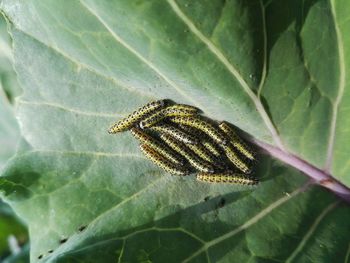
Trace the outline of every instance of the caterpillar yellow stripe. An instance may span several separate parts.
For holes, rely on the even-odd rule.
[[[221,154],[220,148],[213,142],[209,140],[205,140],[203,141],[202,142],[202,143],[207,150],[211,152],[214,156],[219,157]]]
[[[230,143],[241,153],[247,158],[251,160],[255,160],[254,154],[253,153],[249,148],[240,138],[236,133],[230,126],[230,125],[225,122],[221,122],[219,125],[219,127],[230,139]]]
[[[222,144],[227,144],[228,141],[220,129],[217,128],[212,124],[207,121],[202,119],[197,116],[177,116],[169,118],[171,119],[169,120],[175,123],[178,124],[186,125],[197,129],[205,133],[216,142]]]
[[[144,155],[158,166],[167,172],[173,175],[183,176],[187,175],[191,172],[183,166],[178,165],[173,163],[169,160],[146,144],[142,144],[141,143],[140,148]]]
[[[177,105],[172,105],[165,108],[159,111],[158,111],[144,119],[144,120],[140,121],[140,127],[143,129],[148,128],[168,117],[177,116],[189,116],[194,115],[198,113],[198,109],[194,107],[188,105],[180,104],[175,104]]]
[[[166,124],[160,124],[162,125],[157,125],[150,127],[150,130],[155,131],[160,133],[164,133],[168,134],[174,138],[186,144],[198,144],[199,142],[199,140],[194,136],[190,134],[189,134],[182,130],[172,125]]]
[[[186,162],[180,156],[166,145],[155,138],[149,135],[143,131],[138,128],[134,127],[130,129],[132,135],[137,139],[143,144],[146,145],[159,153],[164,156],[172,162],[176,163],[177,164],[182,165]]]
[[[247,164],[242,160],[240,158],[231,145],[223,145],[223,148],[225,152],[227,157],[236,168],[237,166],[237,168],[245,173],[250,173],[251,171],[251,170]]]
[[[214,172],[214,167],[208,162],[204,160],[191,151],[187,146],[182,143],[177,141],[170,136],[166,134],[161,134],[161,138],[165,143],[169,145],[169,147],[180,154],[186,159],[188,160],[192,167],[199,171],[210,173]]]
[[[218,157],[222,154],[221,151],[220,147],[206,134],[200,131],[199,130],[186,125],[180,124],[178,124],[179,127],[188,134],[193,135],[191,136],[196,136],[196,138],[200,138],[199,139],[205,148],[215,156]]]
[[[258,179],[253,177],[248,176],[243,174],[239,174],[230,172],[226,173],[212,173],[214,174],[201,172],[196,175],[197,180],[204,182],[215,183],[226,183],[230,184],[249,185],[255,185],[259,183]]]
[[[189,148],[201,158],[212,164],[215,164],[217,161],[215,157],[216,156],[213,156],[201,143],[199,144],[188,144],[187,147]]]
[[[149,103],[138,109],[126,117],[120,120],[111,126],[108,131],[111,134],[127,130],[142,119],[143,118],[152,112],[165,106],[165,101],[163,100],[156,100],[158,101],[153,101]]]

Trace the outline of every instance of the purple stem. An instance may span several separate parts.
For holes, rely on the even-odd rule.
[[[264,143],[255,139],[252,139],[254,143],[261,147],[263,149],[270,155],[280,160],[301,171],[313,179],[314,182],[323,186],[334,192],[334,193],[342,198],[350,204],[350,189],[335,179],[329,174],[294,155],[290,153],[284,151],[271,145]]]

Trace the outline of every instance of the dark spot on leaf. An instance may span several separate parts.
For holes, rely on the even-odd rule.
[[[67,242],[68,238],[64,238],[60,240],[60,244],[65,244],[63,243]]]
[[[55,251],[51,249],[51,250],[48,251],[48,253],[53,253]]]
[[[205,203],[206,202],[211,198],[208,196],[204,198]]]
[[[79,232],[83,232],[87,227],[85,224],[84,226],[80,226],[78,229]]]
[[[226,200],[223,198],[221,198],[218,204],[218,208],[220,208],[224,207]]]
[[[38,259],[42,259],[43,257],[42,253],[41,255],[38,256]]]

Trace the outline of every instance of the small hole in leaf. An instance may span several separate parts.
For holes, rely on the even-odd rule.
[[[59,241],[60,243],[61,244],[65,244],[63,243],[67,242],[68,238],[64,238]]]
[[[80,232],[82,232],[88,227],[85,225],[81,226],[78,228],[79,233]]]

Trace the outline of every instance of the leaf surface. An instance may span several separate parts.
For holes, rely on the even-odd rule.
[[[17,112],[23,135],[32,149],[20,153],[7,167],[0,181],[1,190],[20,216],[28,223],[31,236],[31,259],[93,262],[99,259],[105,261],[138,262],[204,262],[262,262],[277,261],[314,262],[347,261],[349,257],[349,240],[345,229],[349,228],[349,207],[321,188],[307,184],[306,177],[279,161],[261,156],[255,173],[263,182],[256,188],[198,183],[192,177],[176,178],[163,173],[141,155],[137,143],[128,132],[111,136],[105,132],[112,122],[152,99],[165,98],[197,106],[213,119],[229,121],[258,140],[282,148],[323,169],[349,185],[346,139],[348,84],[346,80],[348,29],[344,1],[252,1],[206,1],[202,3],[179,1],[3,1],[1,7],[10,21],[14,45],[15,65],[24,94],[20,98]]]

